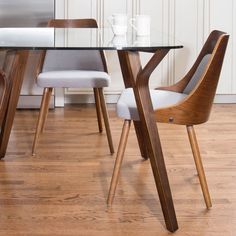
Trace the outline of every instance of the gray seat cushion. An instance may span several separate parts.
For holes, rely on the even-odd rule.
[[[108,87],[110,83],[110,77],[106,72],[98,71],[76,70],[63,70],[61,71],[52,71],[44,72],[39,74],[37,80],[37,85],[41,87],[63,88],[97,88]]]
[[[133,89],[129,88],[123,91],[117,103],[117,115],[121,118],[129,120],[139,120],[139,117],[135,100]],[[150,93],[154,110],[160,108],[168,106],[173,105],[179,102],[187,96],[186,94],[169,91],[161,90],[150,90]]]

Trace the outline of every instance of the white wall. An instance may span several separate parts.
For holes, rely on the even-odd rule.
[[[154,73],[151,79],[151,87],[170,84],[180,79],[188,70],[194,61],[206,38],[212,29],[219,29],[230,33],[230,40],[227,52],[220,82],[217,92],[220,95],[229,95],[224,97],[224,101],[232,101],[236,102],[236,71],[235,67],[236,63],[235,59],[236,51],[235,43],[236,17],[233,13],[236,12],[236,5],[235,0],[163,0],[74,0],[57,0],[57,18],[75,18],[92,17],[97,19],[100,26],[108,26],[107,19],[112,13],[127,13],[130,18],[137,14],[149,14],[151,18],[152,27],[158,30],[166,32],[174,36],[175,39],[179,41],[184,45],[184,49],[172,51]],[[117,96],[123,88],[123,83],[118,60],[115,50],[106,52],[108,61],[108,68],[112,78],[112,86],[105,90],[108,101],[113,102],[117,99]],[[67,97],[67,102],[92,101],[90,96],[85,96],[85,94],[91,94],[90,90],[83,90],[67,89],[65,93]],[[145,63],[151,55],[142,53],[142,62]],[[84,94],[84,96],[73,96],[75,94]],[[218,96],[219,100],[222,96]]]

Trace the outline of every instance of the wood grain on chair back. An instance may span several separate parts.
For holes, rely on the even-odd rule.
[[[95,19],[91,19],[90,18],[86,19],[53,19],[48,22],[48,27],[63,28],[98,28],[98,27],[97,23]]]
[[[156,110],[156,118],[158,122],[170,123],[186,125],[193,125],[203,123],[207,121],[209,117],[212,105],[216,91],[227,45],[229,37],[230,36],[220,31],[213,31],[208,38],[196,61],[191,69],[187,74],[181,81],[174,85],[169,87],[169,90],[167,86],[163,89],[178,92],[182,92],[187,85],[194,74],[198,66],[202,60],[207,54],[211,54],[209,61],[205,69],[201,75],[195,87],[184,100],[177,104],[173,106],[160,109]]]

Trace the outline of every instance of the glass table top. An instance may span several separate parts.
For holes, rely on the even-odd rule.
[[[182,48],[183,46],[173,38],[164,33],[156,31],[151,31],[150,36],[137,36],[134,31],[127,32],[125,35],[114,35],[111,28],[61,28],[0,28],[0,48],[4,49],[6,48],[29,49],[93,49],[116,50],[129,50],[152,51],[163,48],[175,49],[176,48]]]

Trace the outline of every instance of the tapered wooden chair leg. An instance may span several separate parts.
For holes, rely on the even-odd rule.
[[[101,134],[102,130],[103,132],[102,121],[101,106],[99,94],[98,88],[94,88],[93,91],[94,89],[94,95],[96,108],[97,118],[99,131]]]
[[[41,103],[40,110],[37,123],[36,130],[33,143],[32,151],[32,155],[35,155],[35,152],[38,141],[42,127],[45,121],[43,120],[46,119],[46,116],[48,109],[50,99],[51,91],[52,93],[51,88],[44,88],[43,96],[42,99]],[[48,98],[49,96],[49,100]]]
[[[131,124],[131,120],[125,120],[124,122],[121,136],[117,153],[117,155],[114,168],[110,186],[107,202],[108,205],[111,206],[113,201],[117,185],[120,171],[123,159],[126,146],[130,128]]]
[[[44,130],[47,117],[48,114],[50,101],[53,89],[54,88],[48,88],[48,89],[46,93],[45,105],[44,108],[42,121],[41,132],[42,134]]]
[[[110,150],[110,153],[113,154],[114,152],[114,148],[112,138],[110,127],[109,121],[109,117],[108,114],[105,100],[103,92],[103,89],[101,88],[97,89],[99,90],[99,94],[101,106],[104,122],[106,130],[107,137]]]
[[[208,188],[206,179],[202,162],[198,145],[195,132],[193,126],[186,126],[187,128],[188,135],[190,142],[195,163],[199,178],[206,206],[208,209],[212,207],[211,199],[210,196]]]

